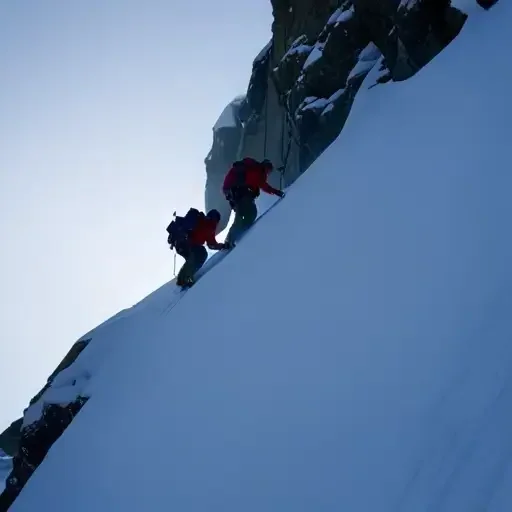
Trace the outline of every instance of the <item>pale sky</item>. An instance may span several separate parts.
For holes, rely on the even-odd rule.
[[[165,229],[175,209],[182,211],[192,205],[203,207],[204,159],[212,144],[212,126],[228,102],[247,89],[253,59],[269,39],[272,19],[270,0],[207,0],[175,2],[167,0],[6,0],[0,3],[0,302],[0,431],[19,416],[73,343],[85,333],[120,310],[130,306],[173,277],[173,259],[167,245]]]

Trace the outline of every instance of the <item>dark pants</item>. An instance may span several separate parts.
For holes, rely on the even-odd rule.
[[[234,222],[229,231],[226,240],[229,244],[235,242],[240,238],[242,234],[246,232],[254,222],[257,216],[257,209],[254,196],[248,194],[229,201],[235,213],[235,217]]]
[[[201,245],[184,245],[186,246],[176,247],[176,252],[185,259],[185,263],[180,270],[177,277],[177,283],[181,283],[193,278],[196,272],[203,266],[207,259],[208,255],[206,248]]]

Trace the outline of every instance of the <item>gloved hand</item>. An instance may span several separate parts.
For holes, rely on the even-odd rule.
[[[278,197],[283,198],[285,197],[285,193],[282,191],[277,191],[279,192],[275,195],[278,195]]]

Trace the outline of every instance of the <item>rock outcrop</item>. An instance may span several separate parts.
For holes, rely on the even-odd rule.
[[[23,417],[12,423],[0,436],[0,448],[12,457],[12,470],[5,481],[5,488],[0,497],[0,512],[6,511],[16,498],[30,477],[40,464],[53,444],[57,440],[89,398],[84,390],[90,376],[85,372],[71,366],[89,343],[91,339],[84,339],[75,343],[48,379],[46,384],[30,401],[29,406],[25,409]]]
[[[498,0],[477,0],[477,3],[482,7],[487,10],[491,8],[492,6],[496,4]]]
[[[277,167],[285,165],[283,176],[276,172],[270,180],[275,186],[292,184],[340,133],[348,116],[356,94],[370,70],[379,65],[380,73],[377,84],[408,79],[421,69],[458,35],[468,16],[450,5],[450,0],[272,0],[273,15],[272,38],[255,59],[246,97],[238,106],[237,118],[226,140],[214,131],[214,142],[206,160],[207,176],[205,199],[207,208],[217,207],[223,215],[222,229],[227,225],[230,210],[221,193],[222,179],[233,160],[246,156],[271,159]],[[484,3],[495,3],[490,0],[479,0]]]

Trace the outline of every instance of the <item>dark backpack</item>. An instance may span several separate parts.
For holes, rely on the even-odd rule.
[[[227,197],[229,201],[237,201],[243,197],[249,196],[255,198],[259,196],[259,190],[255,190],[247,185],[247,181],[246,177],[247,173],[247,163],[243,161],[235,161],[232,165],[232,178],[231,185],[227,191],[225,191]]]
[[[246,175],[247,169],[245,163],[242,161],[235,161],[232,165],[233,172],[234,176],[233,183],[232,187],[242,187],[246,185]]]
[[[187,243],[189,235],[196,227],[201,219],[205,218],[205,214],[194,208],[190,208],[186,215],[183,217],[179,216],[175,216],[174,220],[171,222],[167,228],[168,235],[168,242],[172,248]]]

